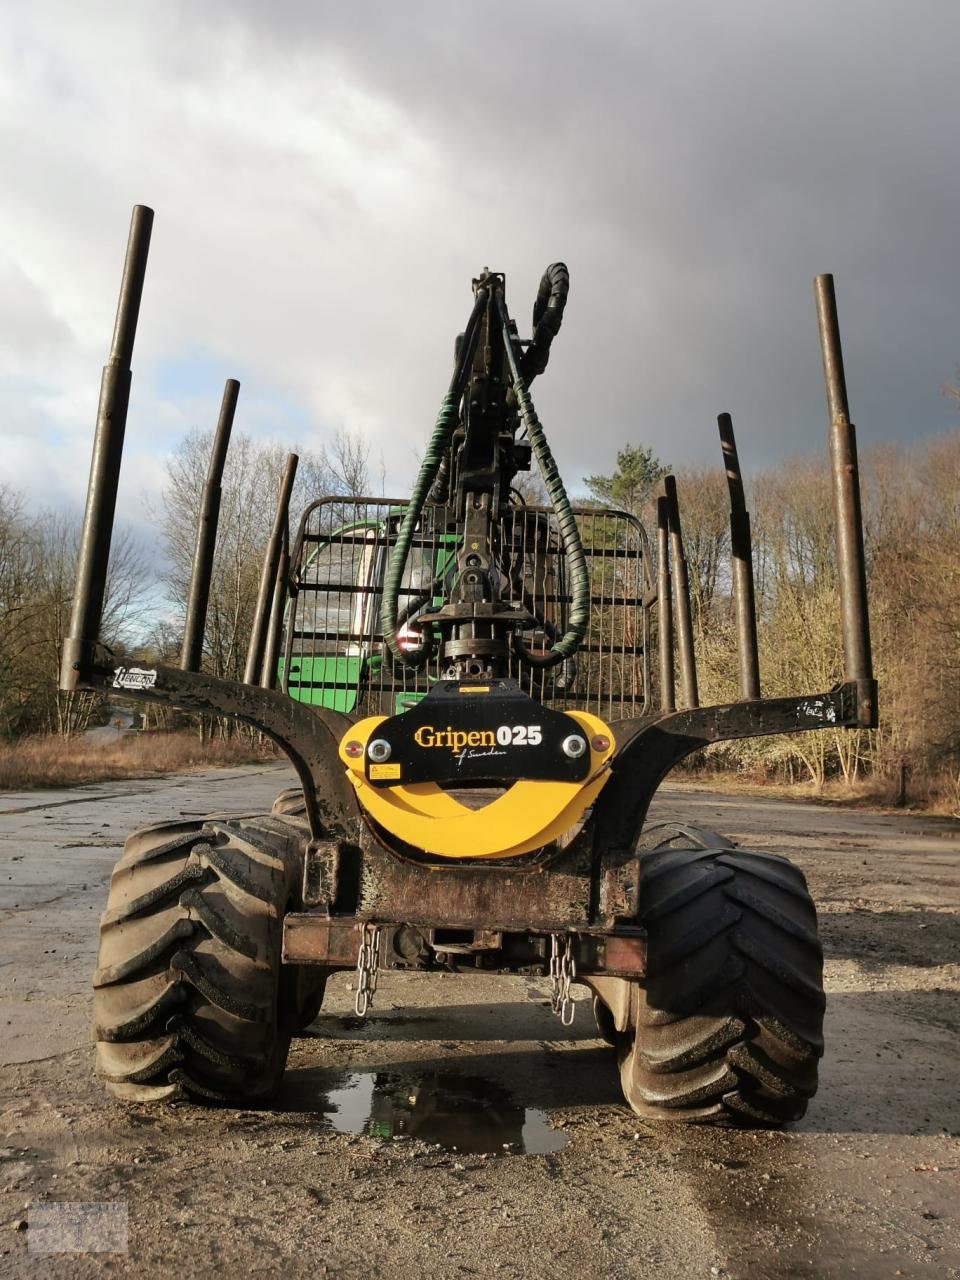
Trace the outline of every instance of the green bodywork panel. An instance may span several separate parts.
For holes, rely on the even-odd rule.
[[[382,662],[379,653],[366,658],[355,656],[330,656],[294,657],[291,662],[291,671],[288,693],[296,701],[349,714],[356,713],[367,682],[379,672]],[[434,574],[439,576],[445,573],[456,554],[457,540],[456,535],[447,535],[440,540],[445,549],[437,553]],[[416,705],[426,694],[404,690],[396,694],[394,700],[394,714],[399,714]],[[366,528],[383,528],[372,522],[357,522],[342,526],[336,534],[343,534]],[[283,688],[284,662],[282,658],[278,664],[278,684]],[[440,607],[443,599],[438,596],[432,600],[433,607]],[[403,509],[397,509],[394,517],[399,520],[402,516]]]
[[[297,701],[349,714],[357,710],[358,688],[365,661],[359,657],[318,656],[295,658],[291,664],[291,675],[288,690],[290,697]],[[283,680],[284,665],[282,659],[279,664],[279,679]]]

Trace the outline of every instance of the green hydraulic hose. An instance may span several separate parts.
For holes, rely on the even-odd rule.
[[[523,660],[538,668],[554,666],[574,655],[585,636],[589,620],[590,598],[590,579],[579,528],[561,477],[519,368],[509,327],[509,321],[502,295],[498,290],[496,300],[503,331],[503,340],[518,406],[548,494],[556,515],[562,544],[571,576],[572,600],[566,631],[545,655],[535,655],[527,650],[519,636],[515,635],[513,643]]]
[[[417,524],[457,422],[459,399],[454,393],[448,392],[443,399],[439,413],[385,570],[380,616],[380,623],[386,644],[395,660],[408,666],[422,666],[429,656],[431,646],[428,637],[416,652],[407,652],[399,644],[396,632],[402,578]]]
[[[430,657],[431,643],[428,635],[419,649],[411,653],[400,646],[396,636],[402,578],[416,528],[458,420],[459,404],[479,333],[480,315],[486,300],[486,291],[479,291],[462,343],[460,358],[449,390],[445,396],[386,567],[379,621],[386,643],[395,660],[409,667],[422,667]],[[584,638],[589,620],[590,596],[589,573],[578,526],[561,478],[517,362],[502,294],[498,289],[495,299],[503,328],[503,340],[519,410],[558,521],[558,526],[572,581],[572,602],[566,631],[545,655],[530,654],[517,634],[513,643],[522,659],[537,668],[551,667],[573,656]]]
[[[380,615],[380,624],[384,639],[394,659],[407,667],[420,668],[429,660],[432,646],[429,635],[425,635],[421,646],[413,652],[403,649],[397,639],[399,599],[403,575],[417,525],[458,421],[459,405],[479,334],[481,315],[487,300],[486,290],[479,290],[465,331],[460,354],[449,389],[444,398],[385,570]]]

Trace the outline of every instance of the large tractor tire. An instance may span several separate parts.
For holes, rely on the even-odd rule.
[[[297,785],[283,790],[277,796],[270,811],[273,816],[296,821],[306,823],[306,805],[301,787]]]
[[[247,1103],[270,1098],[281,1080],[292,1035],[312,1020],[320,1007],[325,971],[281,965],[283,915],[299,905],[302,831],[272,816],[231,820],[176,821],[145,828],[131,835],[115,868],[102,921],[98,966],[93,980],[98,1072],[113,1095],[132,1101],[193,1098]]]
[[[737,849],[712,831],[671,824],[650,830],[641,843],[639,921],[648,932],[647,976],[632,991],[630,1025],[618,1038],[623,1092],[634,1111],[648,1119],[682,1121],[726,1121],[736,1124],[777,1125],[800,1119],[816,1089],[818,1063],[823,1051],[822,1027],[825,1003],[816,913],[802,873],[782,857]]]
[[[598,1036],[609,1048],[618,1048],[618,1036],[615,1023],[614,1016],[598,995],[594,994],[592,998],[592,1008]]]

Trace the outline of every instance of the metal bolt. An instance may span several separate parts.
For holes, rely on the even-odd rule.
[[[587,748],[587,744],[585,739],[578,735],[570,735],[562,741],[562,749],[564,754],[571,759],[576,759],[583,755]]]
[[[368,744],[367,752],[370,760],[375,763],[381,763],[386,761],[390,758],[392,751],[390,743],[383,739],[374,739]]]

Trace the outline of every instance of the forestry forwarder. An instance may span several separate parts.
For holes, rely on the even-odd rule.
[[[322,498],[307,507],[291,551],[287,511],[297,458],[290,455],[266,552],[244,682],[220,680],[199,671],[222,471],[239,384],[228,381],[204,496],[180,667],[119,665],[98,641],[130,384],[130,364],[153,215],[139,205],[133,215],[112,350],[104,372],[70,637],[65,645],[61,684],[247,721],[272,738],[291,760],[301,783],[264,815],[163,822],[132,834],[113,873],[94,982],[98,1072],[120,1098],[268,1099],[280,1085],[290,1040],[316,1017],[329,973],[355,968],[357,1012],[366,1012],[380,969],[448,969],[550,976],[556,1012],[568,1023],[574,979],[591,987],[600,1031],[616,1047],[625,1099],[643,1117],[776,1124],[799,1118],[816,1088],[824,1003],[816,913],[802,874],[781,857],[738,849],[714,832],[685,825],[643,827],[658,783],[688,754],[721,739],[875,724],[855,437],[848,416],[831,276],[815,281],[829,410],[845,672],[838,687],[784,699],[760,698],[749,522],[729,415],[719,421],[731,498],[732,570],[742,701],[700,707],[677,496],[671,476],[659,501],[656,571],[643,529],[627,514],[571,507],[530,398],[529,386],[544,369],[567,302],[568,271],[558,263],[545,272],[534,307],[532,339],[521,341],[506,305],[504,276],[485,270],[473,283],[473,308],[456,348],[453,374],[411,496],[403,500]],[[363,719],[299,701],[275,686],[278,672],[326,641],[377,651],[381,701],[371,698]],[[535,459],[550,503],[526,507],[510,482]],[[383,567],[373,584],[355,573],[357,547],[371,561],[371,537]],[[683,709],[674,709],[675,648]]]

